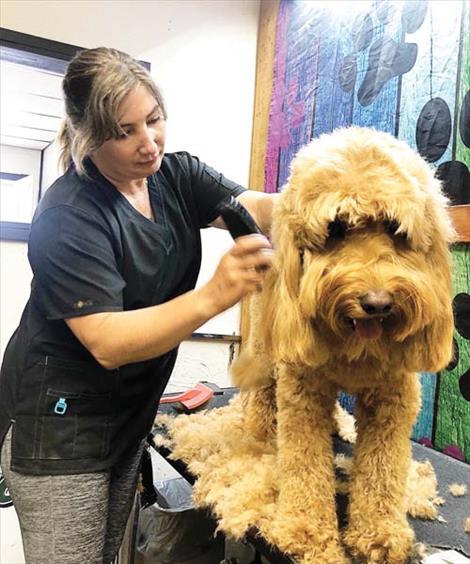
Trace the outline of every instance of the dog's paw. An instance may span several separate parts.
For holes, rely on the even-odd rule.
[[[335,544],[327,546],[324,551],[312,550],[305,553],[299,561],[302,564],[348,564],[350,561],[346,557],[341,547],[335,543]]]
[[[330,530],[323,524],[312,523],[306,515],[301,516],[297,514],[288,516],[284,519],[277,518],[270,526],[269,539],[282,551],[294,557],[296,561],[306,564],[346,564],[347,562],[343,549],[340,544],[339,534],[335,526]]]
[[[344,542],[353,556],[362,559],[368,564],[406,564],[411,553],[413,544],[414,534],[411,528],[404,522],[396,522],[378,523],[371,527],[371,523],[367,526],[352,526],[347,529],[344,536]]]

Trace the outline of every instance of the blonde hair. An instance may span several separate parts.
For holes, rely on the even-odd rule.
[[[162,95],[147,71],[142,65],[127,54],[111,48],[100,47],[82,51],[73,58],[68,66],[62,85],[64,95],[66,116],[58,134],[58,140],[60,147],[59,166],[65,171],[73,162],[78,173],[86,176],[84,161],[90,154],[96,150],[108,139],[119,136],[123,131],[118,122],[118,109],[125,97],[139,84],[144,85],[155,99],[166,120],[167,115]]]

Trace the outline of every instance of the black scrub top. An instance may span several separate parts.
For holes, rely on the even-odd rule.
[[[28,254],[33,273],[30,297],[18,327],[7,346],[0,375],[0,445],[8,428],[12,425],[12,470],[29,474],[62,474],[100,471],[110,467],[150,431],[160,399],[175,363],[177,348],[152,360],[129,364],[114,370],[105,370],[80,343],[66,325],[65,319],[93,313],[131,310],[163,303],[194,288],[200,268],[201,254],[200,228],[205,227],[217,217],[216,206],[227,196],[240,194],[244,189],[185,152],[164,155],[160,170],[147,180],[155,221],[151,221],[138,212],[88,159],[86,165],[88,178],[80,177],[73,166],[50,187],[38,206],[32,222]]]

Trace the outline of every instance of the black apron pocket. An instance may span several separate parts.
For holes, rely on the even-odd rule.
[[[40,423],[41,435],[39,450],[39,458],[43,460],[80,459],[100,459],[105,457],[109,450],[109,418],[105,416],[84,416],[80,417],[73,415],[60,421],[56,416],[43,416]]]
[[[34,366],[23,375],[23,391],[30,385],[30,394],[22,393],[19,410],[13,423],[12,459],[47,460],[101,460],[109,454],[110,444],[110,429],[118,402],[118,371],[108,371],[90,363],[69,361],[47,357],[43,361]]]

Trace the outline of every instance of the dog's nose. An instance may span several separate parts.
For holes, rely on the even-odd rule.
[[[360,298],[360,302],[361,306],[366,313],[371,315],[374,314],[384,314],[389,313],[392,307],[393,300],[390,293],[384,290],[380,290],[378,291],[373,291],[369,292]]]

